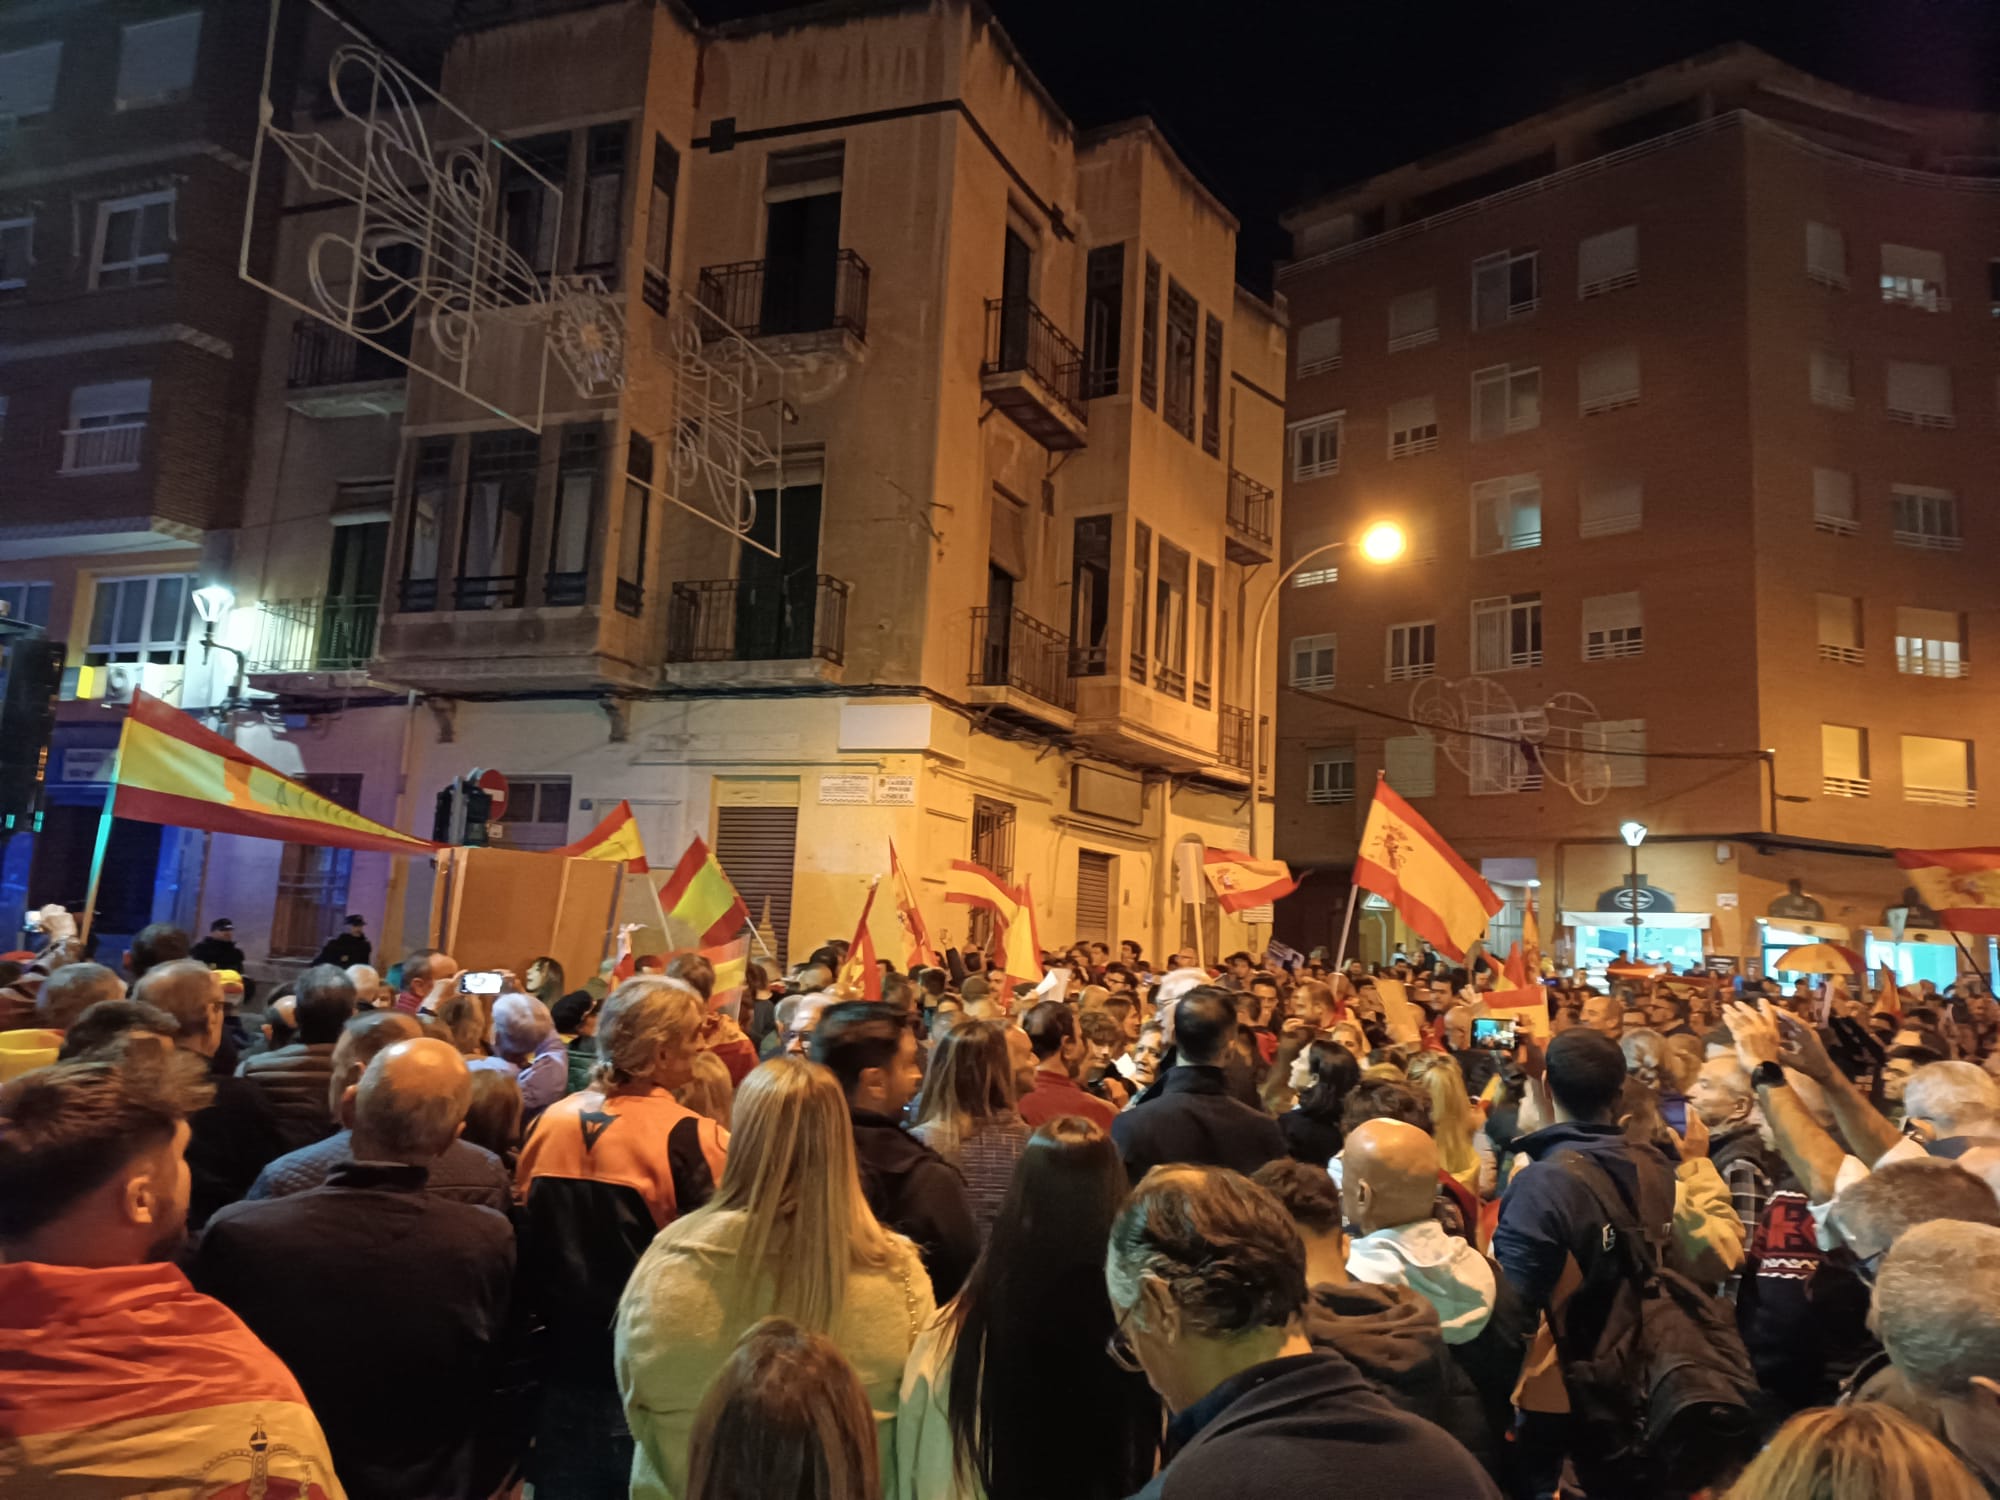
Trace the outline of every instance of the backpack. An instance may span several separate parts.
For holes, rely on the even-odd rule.
[[[1600,1250],[1581,1265],[1583,1285],[1550,1317],[1575,1427],[1574,1448],[1597,1462],[1636,1466],[1666,1493],[1688,1493],[1720,1479],[1756,1452],[1758,1432],[1749,1404],[1757,1382],[1730,1309],[1671,1263],[1673,1202],[1632,1205],[1609,1172],[1581,1152],[1565,1151],[1556,1159],[1574,1182],[1590,1195],[1602,1221]],[[1649,1195],[1642,1175],[1639,1195]]]

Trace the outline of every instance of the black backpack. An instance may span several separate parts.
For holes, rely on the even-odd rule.
[[[1582,1153],[1566,1150],[1555,1159],[1596,1204],[1603,1225],[1596,1252],[1579,1258],[1584,1282],[1551,1318],[1574,1424],[1573,1446],[1596,1464],[1626,1465],[1647,1475],[1648,1487],[1667,1494],[1687,1494],[1727,1476],[1756,1452],[1758,1432],[1749,1404],[1757,1382],[1731,1310],[1672,1264],[1673,1202],[1632,1204],[1607,1170]],[[1642,1173],[1640,1197],[1655,1197]]]

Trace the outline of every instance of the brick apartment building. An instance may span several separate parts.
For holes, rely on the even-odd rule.
[[[1305,205],[1286,217],[1295,252],[1278,277],[1294,321],[1286,505],[1289,557],[1381,518],[1401,520],[1414,540],[1405,562],[1304,570],[1282,598],[1275,824],[1278,852],[1319,875],[1281,911],[1279,934],[1331,943],[1347,901],[1345,876],[1378,770],[1509,898],[1495,931],[1503,946],[1534,888],[1546,944],[1598,964],[1630,945],[1629,906],[1641,908],[1643,951],[1684,963],[1708,953],[1756,966],[1808,937],[1839,937],[1927,978],[1957,972],[1951,942],[1918,910],[1899,949],[1885,946],[1904,887],[1884,849],[2000,843],[2000,812],[1979,795],[1981,756],[2000,754],[2000,704],[1974,671],[2000,641],[1986,561],[2000,541],[1992,478],[2000,446],[2000,118],[1894,105],[1829,86],[1744,47],[1661,70]],[[1372,957],[1400,941],[1390,913],[1364,904],[1359,950]],[[1636,897],[1620,824],[1645,824]],[[1428,734],[1411,720],[1456,723],[1471,735]]]

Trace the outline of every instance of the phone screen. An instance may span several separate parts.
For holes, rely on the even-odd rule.
[[[1512,1050],[1516,1045],[1517,1021],[1480,1016],[1472,1021],[1472,1045],[1477,1048],[1492,1050]]]
[[[497,971],[470,971],[460,975],[459,986],[461,992],[471,994],[497,994],[500,990],[503,976]]]

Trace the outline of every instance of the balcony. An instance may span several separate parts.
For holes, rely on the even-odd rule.
[[[261,603],[256,640],[246,654],[246,673],[255,685],[277,693],[305,694],[317,691],[343,691],[362,683],[375,648],[380,601],[373,597],[311,597]]]
[[[1065,451],[1083,448],[1087,439],[1087,411],[1082,394],[1083,361],[1080,350],[1026,297],[990,299],[987,304],[984,358],[981,367],[983,395],[1047,450]]]
[[[786,681],[835,677],[844,660],[845,621],[851,585],[844,580],[820,574],[766,582],[726,579],[676,582],[669,597],[667,653],[669,679],[682,684],[720,685],[742,681]]]
[[[129,472],[139,467],[147,421],[141,418],[137,420],[98,423],[65,430],[62,472],[65,476]]]
[[[334,418],[402,413],[406,405],[406,366],[401,359],[356,339],[313,317],[301,317],[294,323],[287,377],[288,405],[309,417]],[[407,322],[386,334],[382,341],[392,349],[408,350],[409,334]]]
[[[1022,611],[979,607],[972,610],[972,662],[968,679],[970,700],[1023,717],[1068,728],[1074,723],[1075,690],[1069,673],[1069,642],[1065,635]]]
[[[803,353],[848,346],[857,351],[866,341],[870,273],[867,264],[852,250],[840,250],[829,259],[810,262],[774,259],[747,261],[706,267],[700,272],[698,296],[703,308],[717,320],[703,324],[705,338],[720,338],[732,329],[749,339],[781,341],[779,351]]]
[[[1228,561],[1246,565],[1266,564],[1272,560],[1273,530],[1275,499],[1272,488],[1232,469],[1228,479],[1225,550]]]
[[[1823,779],[1823,796],[1846,799],[1865,799],[1870,796],[1871,782],[1868,778],[1845,777],[1825,775]]]
[[[1253,751],[1250,712],[1224,703],[1218,711],[1218,737],[1217,758],[1223,767],[1248,775]]]

